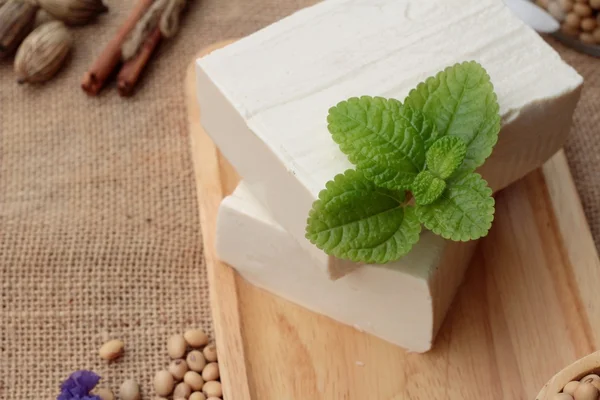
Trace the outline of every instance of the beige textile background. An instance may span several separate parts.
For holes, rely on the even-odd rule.
[[[76,41],[72,61],[56,79],[41,87],[17,86],[9,60],[0,63],[0,399],[51,399],[57,395],[59,382],[75,369],[90,368],[103,375],[103,384],[116,390],[125,378],[138,380],[147,399],[151,394],[151,380],[155,371],[166,366],[165,337],[194,325],[211,331],[207,281],[203,265],[201,241],[182,90],[185,68],[200,48],[221,39],[246,35],[310,3],[314,0],[193,0],[177,37],[163,44],[148,70],[135,98],[121,100],[112,87],[97,98],[87,98],[78,87],[79,79],[130,9],[134,1],[107,1],[111,11],[93,25],[75,29]],[[596,200],[600,187],[600,147],[597,137],[600,120],[599,61],[559,47],[566,59],[586,77],[586,88],[575,118],[575,126],[567,151],[597,245],[600,241],[600,208]],[[95,355],[100,344],[108,338],[121,338],[126,342],[127,352],[121,360],[108,366]]]

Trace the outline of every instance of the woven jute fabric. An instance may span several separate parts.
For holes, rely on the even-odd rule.
[[[96,98],[89,98],[78,88],[81,76],[132,8],[133,1],[107,1],[111,11],[92,25],[74,29],[75,47],[69,66],[50,82],[38,87],[16,85],[10,61],[0,63],[0,399],[52,399],[57,395],[60,382],[76,369],[93,369],[103,377],[101,385],[117,390],[122,381],[130,377],[140,383],[145,398],[152,397],[151,381],[155,372],[168,364],[165,348],[167,336],[193,326],[212,332],[192,165],[182,91],[185,69],[198,50],[218,40],[244,36],[314,1],[310,0],[214,0],[192,1],[177,36],[162,45],[153,59],[134,98],[119,99],[113,85]],[[553,44],[586,77],[586,85],[566,151],[597,243],[600,238],[600,209],[596,200],[600,187],[600,152],[596,127],[600,119],[600,61]],[[98,347],[108,338],[119,338],[126,342],[125,356],[109,365],[97,356]]]
[[[569,163],[597,248],[600,248],[600,59],[578,53],[550,39],[551,44],[557,49],[565,61],[574,67],[585,79],[582,95],[574,116],[573,126],[565,148]]]

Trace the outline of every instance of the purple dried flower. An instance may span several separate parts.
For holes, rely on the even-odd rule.
[[[98,383],[101,377],[92,371],[80,370],[71,374],[70,377],[61,384],[61,392],[57,398],[57,400],[101,400],[99,396],[93,395],[89,395],[89,393]]]

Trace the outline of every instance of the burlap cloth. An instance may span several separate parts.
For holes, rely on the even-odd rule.
[[[212,332],[191,158],[189,148],[182,86],[186,67],[200,48],[218,40],[246,35],[314,1],[310,0],[207,0],[193,2],[177,37],[162,46],[154,59],[135,98],[121,100],[112,87],[97,98],[87,98],[78,87],[80,77],[126,15],[133,2],[109,1],[110,13],[101,17],[97,24],[76,29],[76,46],[70,65],[54,80],[41,87],[17,86],[10,62],[0,62],[0,399],[50,399],[56,396],[59,383],[74,370],[85,368],[96,370],[103,378],[103,385],[116,389],[125,378],[138,380],[147,399],[151,394],[152,375],[167,364],[164,344],[168,335],[196,325]],[[600,120],[599,61],[559,47],[565,58],[586,77],[586,88],[575,118],[575,126],[566,151],[596,240],[600,244],[600,208],[596,201],[600,186],[600,145],[597,137]],[[126,354],[120,361],[108,365],[97,357],[98,346],[109,337],[126,341]]]

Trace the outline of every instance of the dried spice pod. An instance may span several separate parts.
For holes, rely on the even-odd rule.
[[[54,76],[63,65],[70,51],[73,41],[71,35],[62,22],[58,21],[51,21],[35,29],[23,42],[19,48],[15,57],[14,68],[17,74],[19,83],[29,82],[30,83],[39,83],[47,80]]]
[[[64,22],[69,25],[82,25],[88,23],[101,13],[108,11],[108,9],[101,0],[38,0],[38,4],[47,12],[55,18]]]
[[[43,9],[39,8],[36,14],[34,26],[37,27],[45,23],[55,20],[55,18],[48,13]]]
[[[31,31],[33,28],[36,14],[38,7],[28,2],[20,0],[9,0],[0,7],[0,59],[11,54]]]

